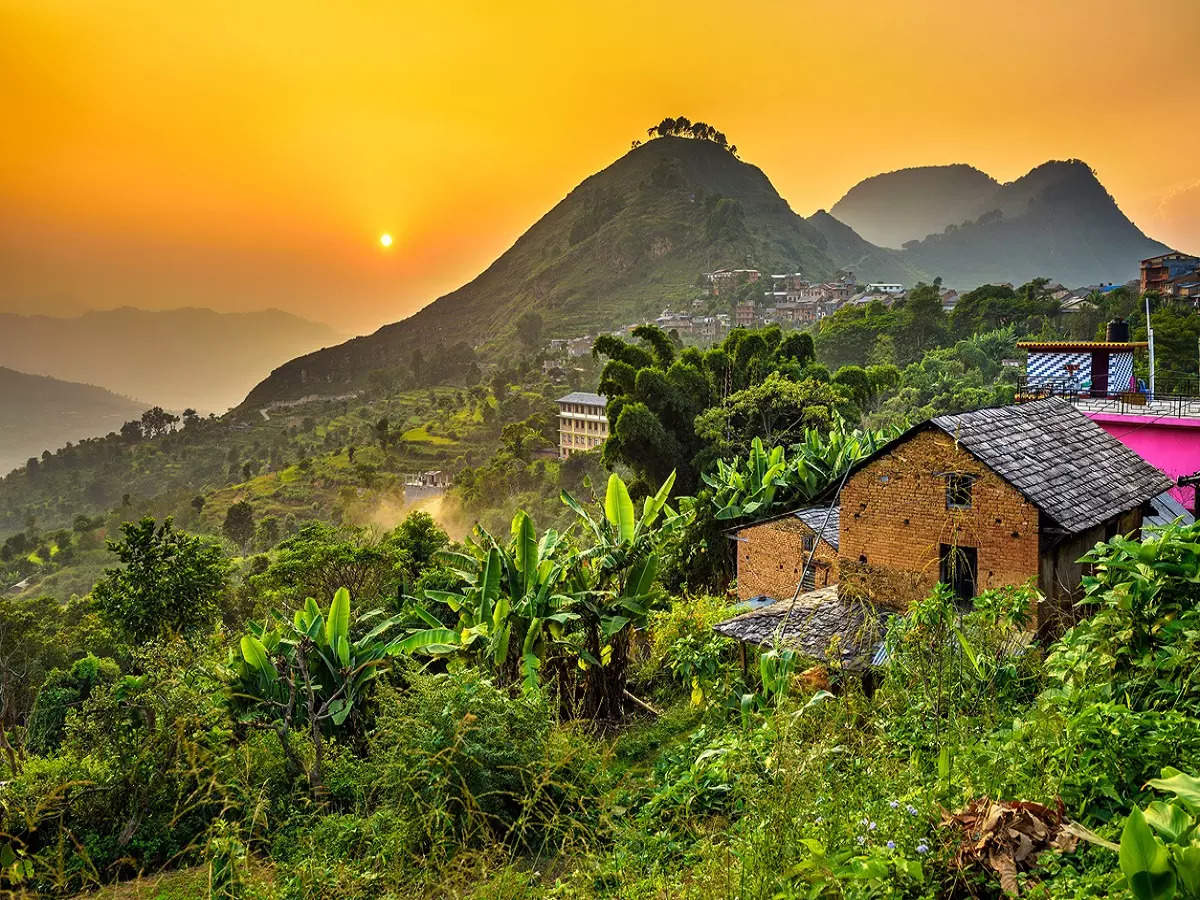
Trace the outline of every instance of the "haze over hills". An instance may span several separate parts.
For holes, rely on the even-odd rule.
[[[1136,277],[1138,259],[1168,249],[1133,226],[1084,162],[1049,162],[1003,186],[969,165],[907,170],[871,178],[852,189],[830,214],[822,210],[807,219],[796,215],[762,172],[709,141],[666,136],[637,147],[578,186],[471,283],[435,301],[407,319],[338,346],[305,355],[278,368],[246,397],[247,409],[311,394],[335,394],[356,388],[371,371],[409,366],[414,350],[426,353],[461,341],[488,352],[512,345],[515,321],[527,310],[539,312],[549,335],[578,336],[654,316],[665,306],[695,297],[700,274],[722,265],[751,265],[763,271],[802,271],[811,279],[824,279],[840,268],[851,268],[861,281],[895,281],[908,284],[941,276],[947,285],[969,289],[985,282],[1022,282],[1041,275],[1073,286]],[[855,221],[888,240],[914,233],[901,250],[879,247],[854,230]],[[936,224],[937,234],[917,233]],[[839,209],[853,221],[838,221]]]
[[[94,311],[72,318],[0,314],[0,365],[69,381],[100,385],[116,393],[144,398],[150,403],[177,410],[192,407],[201,412],[222,412],[239,402],[250,388],[276,365],[294,356],[340,340],[342,336],[329,327],[277,310],[243,313],[222,313],[200,307],[151,312],[127,307],[103,311]]]
[[[791,210],[763,172],[710,141],[665,136],[637,147],[575,188],[478,277],[406,319],[339,346],[296,359],[275,371],[247,397],[248,407],[312,393],[338,393],[361,381],[369,370],[407,364],[411,351],[462,342],[497,347],[512,339],[516,319],[527,310],[536,310],[543,318],[547,333],[569,335],[591,333],[662,311],[663,306],[695,296],[698,276],[716,267],[750,262],[761,268],[800,269],[817,277],[829,277],[837,268],[821,232]]]
[[[916,167],[884,173],[867,178],[852,187],[829,211],[832,216],[851,227],[862,238],[880,247],[899,249],[908,241],[942,231],[947,224],[958,224],[985,211],[979,206],[1000,187],[1000,182],[968,164],[951,165]]]
[[[40,456],[44,450],[61,448],[67,442],[117,431],[123,423],[140,415],[148,405],[92,385],[68,382],[0,367],[0,476],[25,463],[28,458]]]
[[[946,284],[969,288],[984,282],[1023,282],[1042,275],[1072,286],[1105,282],[1122,282],[1137,276],[1138,260],[1170,249],[1147,236],[1125,216],[1092,171],[1082,160],[1045,162],[1017,180],[1002,185],[969,166],[941,166],[902,170],[870,178],[853,187],[830,212],[864,236],[881,235],[904,247],[901,258],[911,270],[942,276]],[[863,274],[873,279],[872,265],[864,265]]]

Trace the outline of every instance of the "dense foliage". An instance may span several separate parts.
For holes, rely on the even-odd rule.
[[[234,567],[213,609],[228,624],[255,610],[249,626],[191,632],[186,641],[164,629],[119,630],[58,621],[34,706],[8,727],[0,863],[4,885],[54,896],[147,871],[174,870],[192,895],[377,897],[464,893],[480,896],[897,896],[996,895],[1002,880],[1038,897],[1083,896],[1128,889],[1134,896],[1192,896],[1195,784],[1183,773],[1200,771],[1200,721],[1193,599],[1200,572],[1200,526],[1170,526],[1139,541],[1119,536],[1089,552],[1084,621],[1047,647],[1027,630],[1037,596],[1027,587],[984,593],[966,612],[944,587],[891,622],[879,670],[871,679],[833,665],[816,681],[795,651],[752,652],[746,666],[711,626],[735,611],[723,597],[665,595],[653,572],[687,518],[668,506],[669,482],[637,508],[620,478],[611,477],[600,517],[565,495],[576,529],[538,533],[527,513],[517,512],[508,540],[480,531],[468,544],[452,545],[421,515],[370,542],[355,532],[313,529],[266,552],[265,566]],[[940,817],[983,796],[1056,805],[1086,839],[1073,852],[1047,849],[1003,872],[977,861]],[[353,574],[373,600],[395,602],[394,586],[413,585],[400,608],[378,613],[343,589],[304,600],[288,586],[321,586],[333,573]],[[163,577],[186,593],[205,584],[205,571],[139,569],[146,590]],[[185,543],[188,537],[156,525],[143,536]],[[109,614],[90,596],[80,620]],[[34,634],[10,606],[2,620]],[[417,589],[432,571],[447,581]]]
[[[1102,320],[1062,322],[1041,283],[971,291],[947,317],[927,285],[893,308],[871,304],[831,316],[814,334],[741,328],[714,349],[688,348],[653,326],[596,341],[615,434],[603,451],[553,460],[555,387],[534,365],[539,322],[514,322],[530,357],[458,388],[415,389],[386,373],[364,397],[272,410],[255,422],[151,414],[123,433],[67,450],[5,479],[18,527],[0,545],[0,575],[31,581],[0,604],[0,889],[59,897],[144,874],[168,873],[181,896],[332,897],[484,896],[635,897],[995,896],[1012,882],[1033,897],[1196,895],[1194,774],[1200,773],[1200,648],[1194,608],[1200,569],[1200,526],[1117,537],[1088,551],[1082,622],[1050,644],[1029,630],[1038,596],[1027,587],[985,593],[965,610],[943,586],[890,623],[873,672],[815,668],[795,651],[742,648],[712,630],[731,614],[728,526],[826,497],[851,465],[916,417],[1004,400],[1012,388],[1007,360],[1019,336],[1098,327]],[[980,860],[942,818],[985,798],[1043,803],[1087,837],[1076,850],[1046,849],[1001,874]],[[457,483],[442,499],[482,527],[445,533],[446,512],[379,512],[406,472],[453,465]],[[1096,298],[1098,316],[1130,304],[1112,292]]]

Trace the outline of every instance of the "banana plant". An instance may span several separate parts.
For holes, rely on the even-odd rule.
[[[593,518],[577,500],[564,490],[561,495],[595,542],[580,553],[580,567],[575,571],[570,608],[581,616],[580,629],[575,633],[573,646],[585,675],[582,694],[584,713],[593,718],[620,717],[624,707],[628,641],[631,630],[645,626],[658,566],[657,545],[666,534],[685,524],[690,517],[671,508],[667,502],[676,477],[673,471],[655,494],[645,499],[639,516],[624,482],[615,472],[610,476],[606,491],[603,519]]]
[[[559,591],[565,571],[571,564],[565,536],[551,528],[538,540],[533,520],[523,511],[518,511],[512,521],[510,541],[505,547],[481,527],[476,528],[480,539],[468,543],[468,553],[444,553],[440,556],[464,581],[461,591],[426,591],[427,598],[443,603],[460,616],[455,629],[444,629],[431,613],[418,607],[417,614],[431,628],[414,632],[399,643],[403,651],[440,655],[462,652],[485,661],[506,681],[518,670],[525,690],[537,688],[538,674],[550,649],[561,640],[564,627],[579,616],[562,608],[569,599]]]
[[[785,450],[781,445],[765,451],[760,438],[753,439],[749,456],[730,461],[718,459],[715,469],[701,475],[704,481],[713,491],[714,517],[720,521],[764,516],[784,504],[811,501],[840,478],[845,471],[857,462],[874,453],[900,433],[898,428],[874,430],[848,430],[840,420],[836,428],[826,433],[813,428],[806,429],[803,440]]]
[[[783,446],[777,446],[765,452],[761,439],[754,437],[749,457],[728,462],[718,458],[716,471],[704,473],[701,479],[715,491],[714,502],[718,510],[715,517],[719,519],[732,519],[754,514],[760,509],[771,509],[778,488],[789,488],[788,467]]]
[[[289,620],[276,612],[269,623],[251,623],[240,642],[240,655],[231,659],[232,677],[228,693],[231,706],[240,722],[276,730],[290,759],[294,761],[288,733],[301,726],[308,729],[315,748],[315,763],[308,773],[314,788],[320,784],[324,736],[344,726],[375,679],[401,651],[400,638],[384,638],[405,620],[400,615],[381,620],[356,638],[349,592],[345,587],[338,589],[325,610],[311,597]],[[357,625],[364,626],[383,616],[379,609],[358,617]]]

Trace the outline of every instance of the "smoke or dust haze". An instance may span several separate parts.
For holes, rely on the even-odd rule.
[[[464,513],[452,499],[443,493],[410,501],[401,498],[384,496],[367,512],[362,523],[386,531],[396,528],[411,512],[420,511],[428,513],[445,530],[452,540],[461,541],[468,535],[474,524],[473,520]]]
[[[61,314],[125,305],[156,309],[193,305],[235,312],[274,306],[351,333],[399,319],[480,271],[579,180],[613,160],[661,116],[683,114],[717,124],[739,147],[743,158],[764,168],[798,213],[831,206],[847,188],[868,175],[913,165],[966,161],[1005,181],[1047,159],[1079,157],[1091,164],[1127,214],[1148,234],[1182,250],[1200,250],[1200,195],[1195,182],[1200,6],[1191,0],[964,3],[953,0],[890,0],[853,4],[749,2],[736,8],[716,0],[589,4],[238,3],[178,4],[133,0],[122,5],[0,0],[0,102],[6,113],[0,140],[0,311]]]

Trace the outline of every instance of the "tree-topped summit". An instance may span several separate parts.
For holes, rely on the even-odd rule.
[[[709,124],[700,121],[692,122],[686,116],[667,117],[646,129],[649,138],[664,137],[688,137],[698,140],[710,141],[736,155],[738,147],[729,144],[724,133]],[[635,148],[641,144],[640,140],[635,140],[631,143]]]

